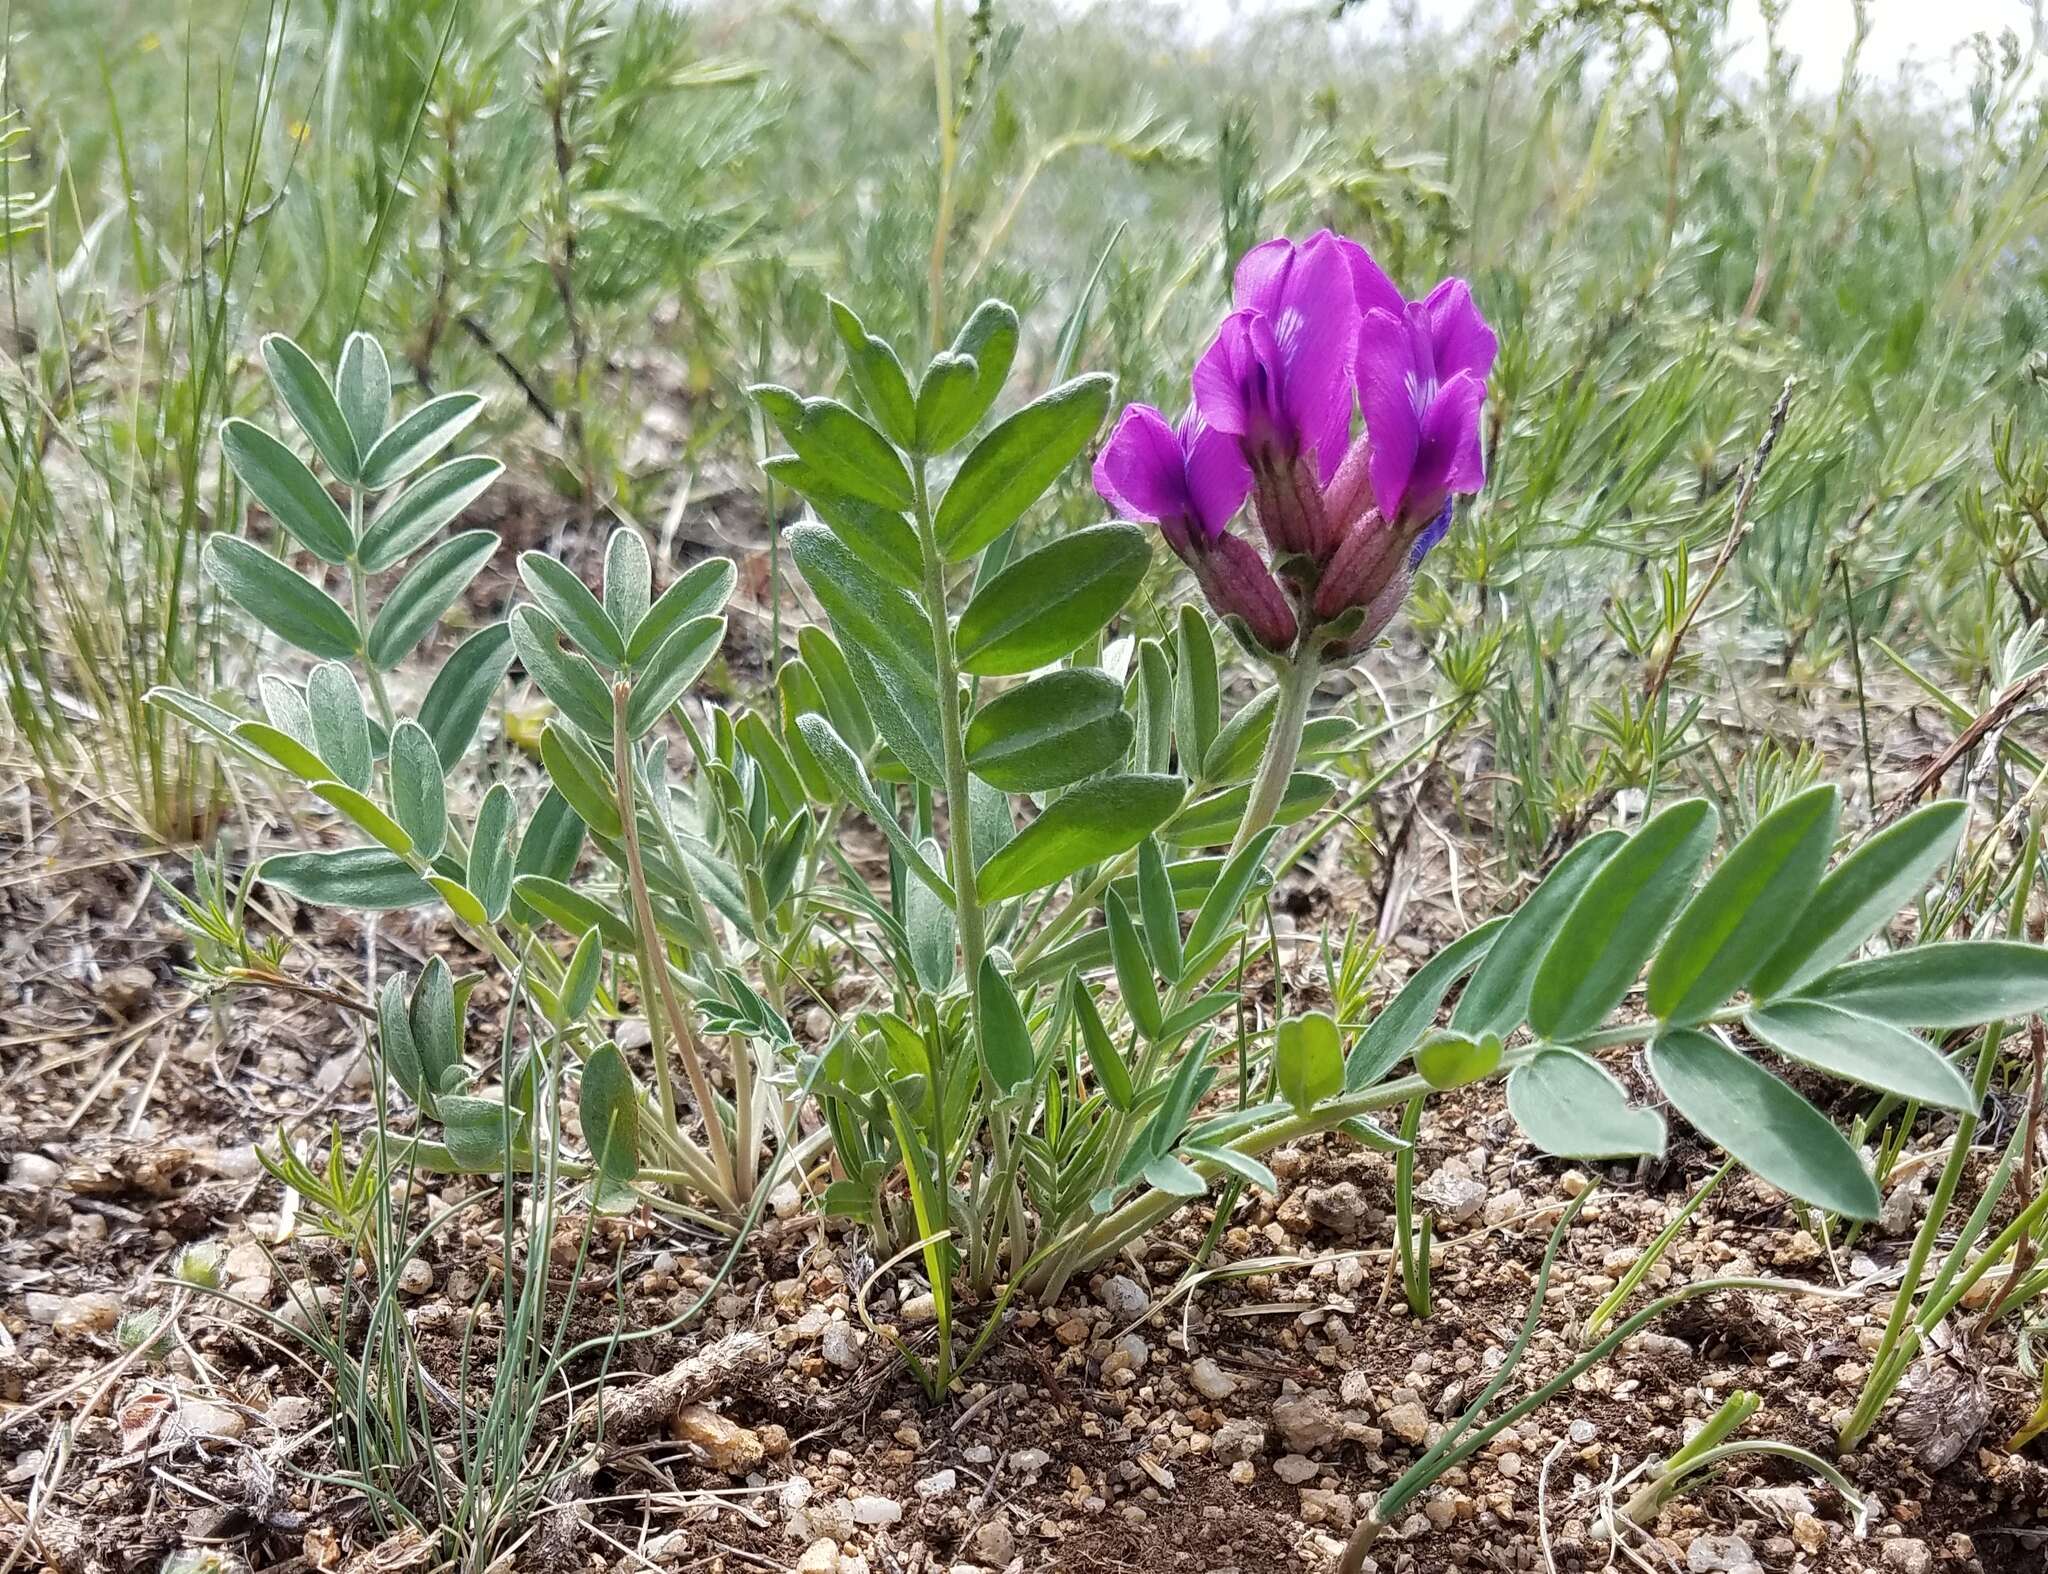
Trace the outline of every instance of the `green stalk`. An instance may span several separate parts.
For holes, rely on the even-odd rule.
[[[1263,756],[1240,824],[1226,856],[1235,854],[1272,822],[1280,807],[1297,760],[1308,710],[1321,673],[1318,657],[1303,644],[1280,676],[1275,714]]]
[[[1680,1230],[1733,1169],[1735,1161],[1729,1157],[1708,1180],[1695,1190],[1679,1211],[1624,1274],[1614,1290],[1596,1307],[1587,1322],[1582,1338],[1597,1337],[1668,1249]]]

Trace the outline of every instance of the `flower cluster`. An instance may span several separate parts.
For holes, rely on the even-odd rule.
[[[1150,405],[1127,406],[1094,468],[1096,489],[1123,518],[1156,523],[1218,611],[1270,653],[1296,652],[1306,628],[1312,649],[1345,655],[1365,648],[1398,610],[1420,560],[1448,529],[1454,496],[1478,491],[1485,477],[1477,419],[1498,344],[1462,279],[1447,278],[1420,301],[1408,301],[1362,246],[1326,230],[1301,243],[1276,238],[1246,253],[1235,274],[1232,309],[1192,372],[1192,406],[1176,427]],[[1248,498],[1269,551],[1264,555],[1228,528]]]

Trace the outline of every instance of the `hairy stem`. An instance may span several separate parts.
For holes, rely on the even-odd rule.
[[[1273,821],[1280,808],[1299,753],[1307,713],[1320,675],[1320,662],[1312,652],[1303,647],[1281,675],[1275,712],[1266,746],[1241,822],[1228,852],[1233,855]]]

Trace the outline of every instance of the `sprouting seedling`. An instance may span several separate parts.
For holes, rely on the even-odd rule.
[[[1703,1485],[1740,1457],[1758,1455],[1784,1459],[1801,1465],[1833,1487],[1852,1511],[1855,1535],[1863,1536],[1870,1514],[1870,1504],[1834,1465],[1806,1448],[1774,1439],[1734,1440],[1733,1434],[1760,1410],[1761,1398],[1747,1390],[1731,1394],[1691,1440],[1664,1460],[1647,1462],[1622,1482],[1639,1475],[1646,1479],[1616,1511],[1621,1519],[1643,1528],[1652,1524],[1678,1495],[1696,1485]],[[1605,1516],[1593,1526],[1592,1535],[1605,1538],[1617,1527]]]

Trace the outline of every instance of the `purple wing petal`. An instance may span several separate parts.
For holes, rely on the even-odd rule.
[[[1350,388],[1359,327],[1359,312],[1348,264],[1336,238],[1325,231],[1299,251],[1286,284],[1273,332],[1285,367],[1285,416],[1301,444],[1319,446],[1323,479],[1336,469],[1349,429],[1352,400]]]
[[[1190,507],[1180,439],[1159,411],[1148,405],[1134,404],[1127,407],[1094,464],[1093,481],[1098,492],[1122,518],[1154,522],[1187,514]]]
[[[1253,312],[1237,310],[1224,319],[1215,338],[1194,367],[1192,386],[1195,403],[1207,425],[1221,432],[1242,437],[1249,429],[1252,411],[1247,407],[1245,381],[1253,356],[1250,343]]]
[[[1282,292],[1297,252],[1294,242],[1284,237],[1280,237],[1251,248],[1240,260],[1233,278],[1233,306],[1238,309],[1254,309],[1276,315],[1280,308]]]
[[[1388,520],[1397,519],[1416,463],[1421,431],[1410,387],[1412,368],[1411,340],[1407,321],[1385,311],[1368,312],[1359,333],[1357,375],[1360,405],[1372,447],[1370,467],[1375,504]]]
[[[1219,537],[1244,504],[1252,485],[1251,471],[1235,438],[1211,428],[1198,411],[1191,411],[1183,424],[1181,437],[1185,453],[1185,482],[1193,519],[1206,537],[1212,540]]]
[[[1407,303],[1398,288],[1366,249],[1357,242],[1345,237],[1339,237],[1338,244],[1344,255],[1352,276],[1355,297],[1362,315],[1378,309],[1397,317],[1401,316]]]
[[[1483,381],[1490,372],[1498,351],[1498,338],[1480,314],[1465,280],[1454,277],[1443,280],[1424,301],[1422,309],[1429,325],[1438,376],[1447,382],[1459,372],[1470,371]]]
[[[1477,492],[1484,483],[1484,457],[1480,440],[1478,419],[1486,384],[1471,371],[1462,371],[1445,384],[1422,419],[1419,446],[1409,485],[1411,498],[1427,501],[1432,511],[1445,495]]]

